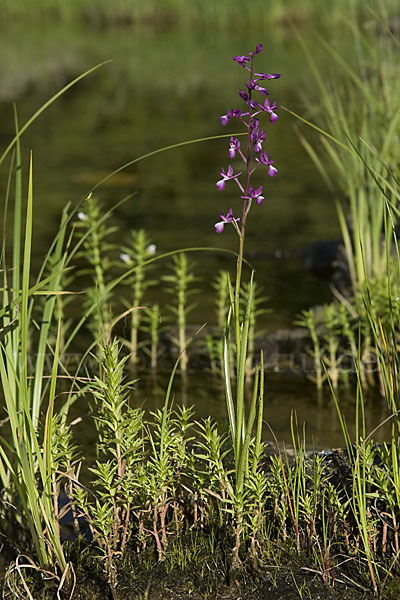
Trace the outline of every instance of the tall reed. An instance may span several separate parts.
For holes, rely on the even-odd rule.
[[[320,140],[332,167],[327,169],[309,143],[305,145],[325,179],[333,189],[332,168],[338,173],[338,182],[346,198],[336,203],[352,288],[355,294],[362,293],[362,287],[367,279],[371,283],[385,275],[388,269],[387,252],[384,227],[386,202],[397,205],[396,195],[385,185],[389,197],[386,201],[377,185],[372,185],[370,155],[371,147],[378,158],[373,166],[373,178],[379,178],[382,186],[389,165],[393,168],[397,164],[396,151],[399,141],[400,110],[397,101],[400,91],[397,56],[399,42],[389,28],[389,23],[385,19],[388,8],[388,3],[382,3],[375,16],[376,26],[380,30],[378,44],[371,39],[376,33],[362,33],[355,22],[350,26],[354,42],[353,62],[343,56],[322,37],[318,38],[321,49],[331,57],[335,70],[329,77],[320,72],[303,38],[299,35],[299,40],[308,59],[321,95],[322,109],[313,112],[313,127],[322,134]],[[392,213],[393,225],[397,222],[397,209]]]
[[[22,528],[28,529],[39,567],[57,580],[61,589],[65,580],[72,582],[71,566],[68,562],[61,542],[57,511],[57,500],[54,496],[57,486],[57,470],[59,461],[53,451],[58,442],[60,431],[54,410],[61,353],[61,324],[56,318],[56,297],[65,292],[61,289],[61,281],[68,262],[68,248],[70,240],[66,233],[66,226],[70,218],[68,207],[63,211],[59,228],[34,281],[31,266],[33,239],[33,159],[31,154],[28,170],[26,203],[24,203],[23,182],[24,169],[21,154],[21,136],[42,113],[49,106],[81,79],[96,69],[98,65],[73,80],[41,106],[21,128],[15,111],[15,135],[0,157],[1,165],[13,150],[5,201],[3,239],[1,257],[3,286],[0,312],[2,339],[0,343],[0,368],[2,389],[8,420],[8,431],[0,440],[0,474],[5,498],[17,511],[17,520]],[[12,218],[12,256],[10,261],[6,236],[9,212]],[[54,346],[50,341],[54,327],[57,333]],[[47,370],[46,359],[50,355],[50,369]],[[14,181],[13,202],[11,188]],[[21,569],[16,569],[22,578]]]
[[[60,340],[59,329],[55,348],[48,348],[49,327],[53,319],[56,294],[60,293],[59,283],[66,259],[63,246],[64,242],[66,213],[64,212],[59,232],[45,262],[52,256],[52,267],[48,276],[38,278],[35,285],[31,286],[31,261],[33,205],[33,171],[32,156],[29,165],[27,203],[24,211],[22,196],[22,168],[19,141],[17,142],[15,169],[14,235],[11,273],[12,283],[9,282],[10,275],[4,242],[2,256],[3,275],[2,304],[3,339],[0,345],[0,369],[3,395],[9,420],[9,439],[1,438],[0,443],[1,466],[0,475],[9,501],[15,502],[14,493],[18,499],[21,523],[27,523],[40,565],[43,569],[52,569],[56,564],[64,573],[68,571],[67,561],[62,547],[52,497],[53,462],[51,454],[54,424],[53,412],[56,393]],[[37,333],[33,331],[31,322],[34,316],[39,294],[44,294],[46,299],[41,311]],[[44,431],[41,425],[41,407],[47,398],[47,404]],[[45,357],[51,351],[52,365],[50,375],[46,372]],[[21,227],[25,216],[25,228]],[[46,376],[49,385],[44,386]],[[33,362],[32,372],[30,366],[31,358]]]
[[[375,168],[376,150],[369,149],[367,156],[360,152],[358,156],[368,170],[370,187],[379,195],[384,207],[383,221],[386,257],[385,288],[386,305],[377,299],[375,281],[365,273],[365,283],[361,296],[373,343],[375,347],[382,390],[387,403],[388,417],[371,432],[367,434],[365,424],[365,405],[367,401],[362,387],[362,365],[356,360],[357,384],[356,409],[356,439],[351,440],[337,400],[334,396],[343,431],[348,454],[351,462],[352,482],[351,507],[359,533],[374,592],[377,596],[383,589],[391,571],[398,569],[399,548],[398,531],[398,517],[400,509],[400,497],[399,492],[400,478],[399,397],[398,390],[399,362],[397,346],[400,335],[396,293],[400,271],[400,257],[394,217],[398,212],[397,204],[400,199],[399,188],[392,185],[396,177],[396,169],[389,169],[383,156],[379,156],[380,168]],[[373,442],[373,434],[386,423],[390,423],[390,444],[376,447]],[[388,519],[392,533],[393,559],[388,573],[382,562],[388,552]],[[364,258],[364,247],[360,246],[359,252]],[[382,168],[386,173],[385,181],[382,181]],[[391,481],[390,492],[387,480]]]

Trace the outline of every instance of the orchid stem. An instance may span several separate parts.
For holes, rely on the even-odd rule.
[[[234,308],[235,320],[236,347],[237,363],[239,359],[240,337],[240,321],[239,306],[240,294],[241,280],[243,260],[244,246],[244,229],[242,226],[242,231],[239,237],[239,250],[237,262],[236,276],[235,297],[235,304]]]

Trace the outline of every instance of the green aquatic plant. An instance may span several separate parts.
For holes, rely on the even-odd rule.
[[[222,334],[224,330],[230,302],[229,295],[229,287],[228,283],[229,279],[229,272],[221,269],[212,283],[212,286],[215,292],[215,308],[217,328],[220,334]]]
[[[341,331],[341,335],[350,349],[349,357],[346,352],[347,348],[341,349],[343,359],[350,358],[350,365],[348,361],[341,365],[340,374],[347,384],[349,379],[348,375],[350,368],[352,373],[354,372],[354,365],[357,361],[359,365],[360,380],[364,389],[368,388],[368,384],[363,363],[360,359],[360,353],[357,340],[361,343],[363,338],[359,334],[360,325],[357,321],[357,314],[351,304],[346,304],[342,302],[337,306],[338,314],[338,318]]]
[[[92,483],[93,492],[89,495],[85,488],[75,485],[75,501],[87,520],[97,547],[106,566],[108,579],[112,590],[117,586],[116,556],[123,556],[132,531],[132,514],[136,499],[135,490],[136,486],[135,473],[143,457],[143,439],[144,431],[143,412],[139,409],[130,408],[129,397],[132,383],[124,380],[124,367],[127,357],[121,358],[118,342],[114,340],[107,344],[103,344],[99,356],[99,374],[90,382],[89,389],[94,399],[91,411],[96,424],[97,436],[97,458],[95,466],[88,468],[94,476]]]
[[[261,454],[265,449],[263,445],[260,448],[260,455],[253,463],[253,468],[246,482],[246,492],[247,498],[246,502],[245,537],[248,541],[249,545],[249,554],[255,569],[259,566],[262,553],[268,543],[270,536],[266,526],[265,509],[265,505],[270,495],[270,484],[263,471],[259,467]]]
[[[340,341],[340,322],[338,318],[336,303],[331,303],[324,306],[322,316],[324,328],[323,336],[326,347],[326,354],[323,359],[324,364],[332,386],[336,390],[338,386],[340,373],[339,368],[339,358],[338,353]]]
[[[304,310],[294,323],[308,329],[309,331],[312,343],[312,349],[307,349],[313,358],[315,375],[307,375],[310,380],[316,383],[317,390],[321,390],[322,388],[325,377],[323,370],[322,361],[324,354],[324,349],[321,342],[318,330],[317,316],[314,308],[309,308],[311,309]]]
[[[92,285],[85,285],[85,308],[92,310],[88,325],[96,341],[101,337],[111,321],[111,312],[110,307],[111,295],[107,288],[108,274],[111,265],[110,252],[115,249],[108,239],[115,229],[106,222],[103,217],[104,211],[99,201],[90,193],[86,198],[78,215],[77,232],[79,232],[79,239],[83,241],[83,249],[81,255],[91,267],[82,270],[80,275],[85,277],[89,275]]]
[[[174,296],[176,300],[176,304],[169,304],[169,309],[177,319],[177,335],[172,335],[172,340],[177,347],[180,355],[180,368],[183,373],[186,373],[188,361],[187,349],[187,315],[194,308],[195,304],[188,304],[188,298],[197,291],[190,286],[197,279],[192,272],[193,266],[193,262],[188,259],[186,254],[182,252],[173,257],[173,263],[171,266],[172,274],[162,276],[163,280],[168,284],[167,291]]]
[[[177,494],[181,481],[185,476],[187,469],[189,455],[186,450],[188,441],[187,432],[193,412],[191,408],[179,407],[175,412],[170,408],[166,408],[166,402],[163,409],[152,413],[153,419],[150,437],[151,453],[150,453],[146,488],[147,500],[150,510],[152,525],[151,529],[156,545],[159,560],[163,560],[165,551],[168,544],[167,531],[167,514],[170,508],[174,515],[174,521],[177,525],[180,520],[180,510],[177,501]]]
[[[204,343],[207,354],[209,359],[211,372],[215,375],[218,373],[218,365],[220,356],[222,352],[222,344],[218,344],[219,340],[214,337],[211,333],[207,333],[204,338]]]
[[[226,319],[228,314],[230,300],[229,295],[229,272],[224,270],[220,270],[214,279],[211,284],[215,294],[214,301],[216,324],[215,333],[213,330],[205,336],[205,346],[209,357],[211,370],[212,374],[223,374],[223,365],[224,343],[223,339]],[[233,364],[232,359],[230,364]]]
[[[143,315],[142,330],[149,337],[149,342],[143,345],[143,350],[150,358],[150,365],[152,370],[156,369],[159,355],[160,336],[166,327],[161,325],[162,318],[160,312],[160,307],[158,303],[154,303],[151,308],[146,310]]]
[[[131,232],[130,244],[122,247],[121,260],[130,268],[135,268],[126,280],[126,284],[129,285],[132,291],[132,299],[127,306],[134,309],[131,313],[130,340],[124,340],[130,351],[130,362],[132,366],[136,366],[138,361],[138,335],[140,328],[143,311],[139,308],[147,288],[157,283],[148,276],[154,264],[148,264],[147,259],[155,254],[156,248],[146,233],[143,229]]]
[[[200,459],[205,468],[198,471],[204,476],[200,477],[196,476],[195,482],[199,484],[198,489],[193,491],[194,494],[197,491],[196,506],[201,506],[201,499],[212,493],[220,501],[217,505],[218,526],[222,528],[224,521],[224,514],[223,509],[228,497],[229,490],[231,490],[228,470],[226,467],[226,459],[231,450],[228,446],[226,436],[220,433],[216,424],[209,416],[202,422],[197,424],[196,459]],[[211,516],[208,514],[208,521]],[[201,518],[201,522],[205,519]]]

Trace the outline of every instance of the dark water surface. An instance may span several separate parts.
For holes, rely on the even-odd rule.
[[[240,131],[237,123],[222,129],[218,117],[228,109],[242,106],[236,91],[243,87],[245,72],[230,59],[233,55],[246,53],[262,42],[265,49],[257,64],[257,70],[282,73],[282,78],[269,84],[270,98],[302,114],[310,108],[304,97],[318,98],[310,70],[295,36],[289,31],[226,31],[205,29],[146,29],[119,28],[96,31],[88,29],[12,29],[2,32],[0,47],[3,57],[0,73],[0,143],[4,148],[13,135],[12,100],[17,100],[21,124],[52,94],[73,77],[100,62],[113,59],[70,91],[45,112],[22,138],[23,156],[27,165],[29,151],[33,149],[35,218],[34,259],[38,263],[58,225],[61,210],[68,201],[75,205],[105,176],[128,161],[163,146],[192,139]],[[329,284],[304,268],[303,251],[314,242],[340,238],[333,193],[329,193],[295,133],[299,123],[281,108],[277,124],[268,127],[265,150],[274,157],[279,173],[275,179],[254,181],[264,185],[264,206],[254,208],[248,219],[247,256],[256,269],[256,277],[268,297],[271,310],[264,323],[268,331],[290,326],[300,310],[330,300]],[[215,185],[222,165],[227,166],[227,139],[194,144],[159,154],[124,170],[96,190],[95,195],[107,209],[131,192],[135,195],[115,211],[113,223],[117,228],[116,240],[123,240],[130,229],[145,228],[160,252],[192,246],[211,246],[236,250],[237,241],[232,227],[216,236],[213,225],[231,206],[238,211],[240,200],[233,185],[219,193]],[[317,409],[314,386],[294,384],[280,375],[267,389],[266,416],[279,439],[288,441],[290,410],[295,407],[318,446],[328,447],[343,444],[332,402],[326,401]],[[197,324],[208,318],[211,310],[208,284],[219,268],[235,270],[234,257],[211,252],[196,255],[197,274],[205,280],[205,289],[192,318]],[[198,417],[211,413],[222,420],[225,416],[223,395],[194,375],[186,392],[187,404],[196,404]],[[141,400],[146,406],[159,402],[160,397],[142,384]],[[381,417],[382,407],[372,403],[367,421],[373,428]],[[2,166],[2,198],[8,170]]]
[[[296,446],[304,440],[308,449],[318,451],[345,447],[345,442],[335,405],[328,390],[319,399],[314,385],[310,382],[304,381],[299,384],[298,380],[266,371],[263,438],[270,448],[276,449],[277,441],[281,450],[293,447],[291,424],[293,421]],[[175,380],[172,397],[175,405],[183,404],[194,407],[193,421],[200,421],[211,414],[219,423],[219,431],[228,433],[228,423],[226,413],[225,394],[221,382],[204,373],[190,374],[184,381],[178,374]],[[390,422],[381,425],[387,416],[386,403],[372,394],[365,402],[365,436],[360,421],[358,435],[364,437],[373,432],[373,438],[376,443],[390,440]],[[136,383],[132,396],[135,404],[146,410],[162,409],[168,382],[167,375],[156,378],[144,377]],[[92,420],[86,410],[73,405],[72,412],[74,417],[83,416],[82,421],[76,425],[76,439],[85,441],[87,465],[95,458],[96,431]],[[354,393],[342,391],[338,396],[338,403],[352,440],[357,439]],[[86,470],[83,476],[87,477]]]
[[[23,138],[24,157],[33,149],[35,176],[36,253],[40,254],[44,244],[53,234],[62,207],[69,201],[74,205],[105,176],[128,161],[160,147],[186,140],[239,131],[238,124],[222,128],[218,118],[230,108],[242,106],[237,92],[243,85],[245,72],[230,59],[234,54],[248,52],[256,42],[264,42],[265,49],[258,62],[260,70],[283,73],[280,80],[270,82],[271,99],[298,111],[304,111],[301,93],[312,95],[311,75],[296,40],[286,32],[277,37],[272,31],[240,32],[197,30],[163,30],[122,28],[102,31],[61,31],[59,44],[52,40],[49,32],[27,31],[28,42],[17,52],[15,39],[8,38],[3,78],[3,95],[25,91],[21,80],[26,79],[26,94],[17,99],[21,123],[53,92],[75,75],[104,60],[113,60],[69,92],[40,117]],[[250,215],[246,245],[259,281],[265,288],[274,310],[271,328],[290,324],[294,314],[316,301],[329,299],[327,288],[303,269],[299,256],[303,248],[315,241],[335,238],[339,235],[334,203],[320,177],[299,141],[294,128],[299,122],[281,109],[278,123],[267,128],[266,152],[274,158],[280,174],[273,180],[264,181],[260,174],[255,183],[264,183],[265,203]],[[213,224],[231,207],[238,212],[241,202],[232,183],[221,194],[215,186],[222,165],[228,165],[227,140],[217,140],[178,148],[150,158],[121,172],[96,191],[96,196],[108,208],[129,193],[137,194],[116,211],[115,220],[120,241],[129,228],[145,228],[160,251],[191,246],[214,246],[237,250],[237,241],[233,228],[226,228],[223,235],[215,235]],[[232,257],[198,256],[200,274],[210,275],[214,269],[233,265]],[[3,144],[11,137],[13,125],[11,102],[1,105],[0,137]],[[13,72],[21,87],[12,85]]]

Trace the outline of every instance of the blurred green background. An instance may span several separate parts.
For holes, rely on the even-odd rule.
[[[249,52],[259,43],[264,43],[264,52],[258,57],[257,68],[262,71],[282,73],[282,79],[269,82],[271,99],[310,118],[319,108],[313,75],[296,36],[300,34],[306,41],[324,74],[331,68],[331,59],[321,48],[317,36],[321,34],[351,60],[352,25],[356,20],[367,31],[372,17],[364,3],[353,0],[287,2],[252,0],[246,3],[234,1],[132,0],[71,0],[67,3],[59,0],[2,0],[0,11],[0,142],[4,148],[13,135],[12,101],[16,101],[21,125],[51,95],[80,73],[103,61],[112,60],[62,97],[38,119],[22,139],[24,161],[33,149],[35,181],[35,252],[39,259],[52,237],[63,206],[69,201],[75,206],[103,177],[128,161],[160,147],[186,140],[238,131],[238,123],[222,129],[218,117],[230,108],[241,106],[237,91],[244,86],[245,72],[232,61],[232,56]],[[257,270],[257,279],[264,287],[274,310],[268,325],[272,329],[290,325],[299,310],[330,298],[328,284],[304,269],[302,255],[313,242],[340,238],[333,193],[329,192],[300,142],[296,130],[301,123],[282,109],[277,124],[267,127],[266,151],[273,157],[280,174],[273,180],[264,181],[265,205],[255,208],[248,225],[247,255]],[[131,192],[136,195],[114,213],[120,241],[128,229],[145,228],[160,251],[190,246],[217,246],[237,249],[234,230],[226,228],[223,235],[216,235],[213,226],[221,212],[241,204],[233,184],[221,194],[215,186],[222,165],[228,165],[227,139],[182,147],[144,161],[118,174],[95,192],[107,209]],[[199,274],[209,280],[219,268],[233,266],[231,257],[206,254],[197,256]],[[8,165],[2,165],[1,178],[4,192]],[[301,128],[312,139],[312,130]]]

